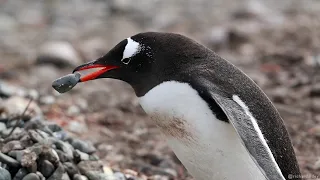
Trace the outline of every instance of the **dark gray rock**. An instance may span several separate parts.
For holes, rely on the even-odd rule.
[[[53,132],[56,132],[64,130],[60,127],[60,126],[54,123],[51,123],[46,126]]]
[[[57,140],[53,143],[56,145],[57,149],[58,149],[62,151],[67,155],[68,159],[73,159],[73,147],[71,145],[60,140]]]
[[[65,172],[64,168],[62,164],[59,164],[57,168],[54,172],[47,180],[61,180]]]
[[[43,146],[43,150],[41,154],[43,158],[48,160],[54,165],[58,163],[59,161],[59,157],[56,151],[50,147],[46,146]]]
[[[63,162],[63,165],[66,171],[70,177],[74,177],[75,174],[79,174],[79,171],[77,166],[73,163],[69,162],[65,162],[64,164]]]
[[[20,168],[14,177],[13,180],[22,180],[23,178],[24,177],[29,173],[27,169],[25,168]]]
[[[81,75],[80,73],[75,73],[73,74],[69,74],[65,76],[61,77],[57,79],[52,83],[52,87],[57,91],[60,93],[64,93],[71,90],[75,85],[79,82]]]
[[[3,180],[11,180],[11,175],[8,170],[4,169],[5,168],[0,167],[0,179]]]
[[[73,160],[67,157],[69,156],[65,155],[67,154],[62,151],[57,149],[55,150],[57,153],[61,163],[67,162]]]
[[[39,166],[38,170],[43,174],[43,176],[47,178],[51,176],[55,169],[54,165],[49,161],[47,160],[43,160],[39,162]]]
[[[73,180],[87,180],[89,179],[85,176],[79,174],[75,174],[73,177]]]
[[[22,180],[40,180],[40,179],[38,175],[34,173],[29,173],[31,174],[27,174]]]
[[[38,133],[34,130],[29,130],[28,133],[32,141],[34,141],[36,143],[44,143],[45,141],[43,137]]]
[[[7,164],[8,166],[15,167],[19,167],[20,165],[20,163],[16,160],[12,158],[11,157],[4,154],[0,152],[0,162]]]
[[[31,137],[27,134],[25,134],[25,135],[21,137],[20,142],[23,148],[31,146],[34,142],[32,141]]]
[[[95,152],[96,150],[96,149],[92,144],[91,142],[88,142],[77,139],[73,139],[73,142],[72,140],[71,144],[74,148],[79,150],[85,153],[91,154]]]

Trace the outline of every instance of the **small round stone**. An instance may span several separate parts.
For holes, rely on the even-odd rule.
[[[87,180],[89,179],[85,176],[79,174],[75,174],[73,177],[73,180]]]
[[[38,170],[42,173],[44,177],[48,178],[53,173],[55,169],[53,164],[49,161],[48,160],[44,160],[42,161],[41,161],[39,165],[39,169]]]
[[[16,160],[12,158],[11,157],[4,154],[0,152],[0,162],[1,162],[10,166],[15,167],[19,167],[20,165],[20,163]]]
[[[22,180],[40,180],[39,176],[37,174],[33,173],[30,173],[26,175]]]
[[[64,93],[70,90],[79,82],[81,75],[80,73],[76,73],[72,74],[69,74],[65,76],[61,77],[57,79],[52,83],[52,87],[57,91],[60,93]]]
[[[11,176],[9,172],[5,169],[1,167],[0,168],[0,179],[3,180],[11,180]]]

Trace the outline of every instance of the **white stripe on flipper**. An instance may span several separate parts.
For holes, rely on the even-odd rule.
[[[235,95],[232,96],[232,97],[235,102],[242,107],[246,114],[247,115],[248,115],[252,123],[255,130],[258,134],[258,136],[263,145],[266,148],[267,152],[275,166],[276,170],[281,174],[282,179],[285,180],[279,167],[268,145],[257,123],[255,118],[252,115],[247,105],[241,100],[239,96]]]

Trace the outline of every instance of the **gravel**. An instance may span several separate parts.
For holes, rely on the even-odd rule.
[[[0,156],[0,179],[10,180],[12,176],[14,180],[72,180],[76,179],[103,180],[117,180],[119,173],[115,176],[111,173],[105,174],[102,169],[104,166],[97,156],[95,156],[96,149],[90,142],[84,141],[78,138],[74,138],[68,135],[59,125],[46,121],[40,117],[35,118],[29,117],[23,119],[23,122],[19,132],[14,133],[7,137],[5,132],[9,129],[5,124],[9,122],[9,118],[2,123],[3,130],[0,137],[5,139],[2,141]]]

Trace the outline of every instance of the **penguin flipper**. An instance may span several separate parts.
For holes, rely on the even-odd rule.
[[[254,118],[251,114],[248,108],[241,100],[237,95],[234,95],[232,99],[224,97],[217,93],[211,91],[210,93],[212,97],[221,108],[228,118],[231,124],[232,124],[251,157],[256,164],[267,179],[272,180],[285,180],[285,179],[268,146]]]

